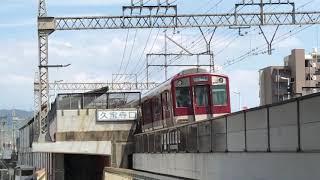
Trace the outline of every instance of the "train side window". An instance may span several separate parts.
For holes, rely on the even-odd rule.
[[[164,108],[164,110],[168,111],[169,110],[168,99],[168,92],[164,92],[162,95],[162,104]]]
[[[212,99],[213,105],[223,106],[227,105],[228,101],[226,85],[224,84],[220,84],[222,85],[213,85],[212,90]]]
[[[152,122],[151,118],[152,120],[151,110],[150,101],[148,101],[143,104],[144,114],[143,113],[144,120],[144,124],[147,124]]]
[[[154,114],[158,116],[160,115],[161,111],[161,101],[160,97],[156,97],[153,102],[154,110]]]
[[[190,95],[190,91],[189,87],[177,87],[176,90],[176,104],[178,108],[185,107],[192,107]]]

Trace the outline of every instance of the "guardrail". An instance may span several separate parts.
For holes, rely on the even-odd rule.
[[[320,93],[294,99],[277,104],[255,108],[231,114],[221,117],[209,120],[182,125],[174,127],[135,135],[135,153],[169,153],[173,152],[186,153],[232,152],[320,152],[320,111],[319,107],[320,103]]]

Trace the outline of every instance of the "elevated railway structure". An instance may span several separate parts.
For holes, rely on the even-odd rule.
[[[320,175],[317,169],[320,164],[320,144],[319,140],[320,134],[320,114],[319,110],[320,98],[320,93],[311,95],[286,101],[282,103],[264,106],[235,113],[205,121],[192,123],[135,135],[135,140],[134,169],[163,174],[172,175],[194,179],[215,179],[219,180],[228,179],[246,180],[263,179],[286,179],[290,180],[307,179],[317,180]]]
[[[85,172],[85,168],[80,165],[98,165],[97,169],[103,171],[104,166],[120,167],[133,165],[134,169],[193,179],[239,179],[269,178],[275,168],[287,165],[288,170],[295,170],[299,176],[285,179],[311,179],[306,177],[319,177],[319,172],[313,168],[319,166],[319,145],[317,139],[319,130],[317,118],[312,118],[319,116],[316,106],[320,102],[319,94],[297,99],[280,104],[263,107],[225,116],[211,120],[183,125],[136,135],[135,138],[136,152],[133,156],[133,162],[130,162],[133,144],[133,134],[136,118],[120,122],[109,122],[110,118],[117,114],[126,114],[130,117],[130,109],[122,109],[125,113],[109,108],[104,102],[109,100],[107,95],[87,97],[78,94],[60,95],[60,104],[49,105],[49,91],[55,88],[66,89],[76,87],[85,89],[98,87],[98,83],[93,87],[89,84],[49,84],[49,68],[55,66],[49,64],[49,36],[56,31],[111,29],[164,28],[197,28],[201,27],[214,28],[229,27],[239,29],[255,26],[259,26],[263,34],[262,26],[273,26],[296,25],[311,25],[320,23],[320,12],[297,12],[293,3],[287,0],[267,1],[253,1],[236,4],[236,9],[241,6],[259,6],[260,10],[256,12],[242,13],[237,10],[233,13],[211,14],[178,14],[176,6],[168,3],[164,5],[147,6],[143,4],[123,7],[123,14],[119,16],[77,17],[51,17],[47,15],[46,0],[39,0],[38,23],[39,65],[39,75],[35,90],[35,119],[20,129],[21,136],[28,138],[22,145],[19,152],[19,163],[36,166],[38,169],[45,168],[49,179],[77,178],[83,174],[66,174],[70,172]],[[280,5],[293,8],[283,12],[264,12],[264,6]],[[260,163],[263,167],[254,169],[258,171],[265,170],[261,176],[256,173],[247,173],[250,163],[256,165]],[[149,10],[148,14],[133,15],[127,12],[138,10],[142,13],[144,9]],[[286,163],[273,167],[269,164],[282,160]],[[228,168],[230,164],[233,169],[240,168],[237,172],[231,174]],[[306,170],[299,168],[302,162],[308,163]],[[90,174],[96,174],[95,166],[90,166]],[[274,178],[287,176],[276,171]],[[272,47],[272,41],[266,39],[270,51]],[[165,10],[165,14],[152,13],[160,10]],[[140,88],[129,85],[130,90]],[[214,69],[214,62],[211,58],[211,64]],[[233,163],[236,157],[239,163]],[[126,89],[127,85],[119,88]],[[141,82],[141,89],[145,85]]]
[[[18,165],[34,166],[38,169],[44,169],[48,180],[79,179],[84,179],[101,180],[104,167],[119,167],[126,168],[132,166],[131,156],[134,150],[133,139],[133,135],[136,131],[137,109],[130,106],[130,102],[135,101],[140,99],[140,92],[116,92],[94,91],[96,92],[84,93],[59,94],[55,102],[51,106],[51,110],[48,116],[48,133],[46,137],[47,142],[38,143],[37,122],[34,118],[19,130],[20,135],[18,153]]]
[[[132,2],[130,6],[123,7],[123,15],[117,16],[106,16],[52,17],[48,16],[46,4],[46,0],[39,0],[38,17],[39,60],[39,90],[36,94],[35,98],[36,102],[36,108],[35,112],[39,112],[38,121],[39,121],[40,141],[44,141],[45,134],[47,133],[47,117],[49,110],[49,55],[48,57],[49,50],[48,43],[49,39],[49,35],[56,31],[79,30],[112,29],[155,28],[175,28],[224,27],[228,27],[239,28],[257,26],[270,26],[291,25],[311,25],[320,23],[320,12],[300,12],[296,11],[294,3],[287,0],[267,1],[261,0],[247,2],[243,1],[235,5],[235,13],[209,14],[178,14],[177,6],[171,4],[167,1],[163,4],[159,4],[152,6],[146,6],[142,0],[138,5]],[[292,9],[281,12],[265,12],[265,6],[276,6],[280,5],[289,7]],[[238,8],[242,6],[257,6],[261,9],[257,12],[244,13],[238,12]],[[133,11],[137,10],[142,13],[146,8],[148,14],[132,15]],[[266,39],[269,49],[269,53],[271,52],[272,42]],[[164,10],[165,14],[158,14],[159,10]],[[212,65],[214,69],[214,61]],[[263,30],[260,28],[263,34]]]

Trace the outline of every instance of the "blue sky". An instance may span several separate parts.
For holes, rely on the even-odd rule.
[[[140,70],[144,68],[144,56],[143,51],[146,47],[146,52],[163,52],[163,30],[149,30],[130,30],[122,68],[120,66],[124,50],[127,30],[70,31],[66,32],[56,32],[50,36],[49,57],[50,64],[72,64],[68,69],[50,69],[50,81],[61,80],[65,82],[102,82],[111,81],[112,73],[134,73],[139,72],[139,78],[144,80],[144,73]],[[1,0],[0,7],[0,108],[18,108],[28,110],[33,110],[33,83],[38,61],[36,24],[37,6],[37,0]],[[305,48],[308,53],[319,44],[319,26],[313,26],[297,34],[282,40],[283,35],[290,31],[294,32],[303,28],[296,27],[282,26],[276,38],[277,44],[274,46],[275,50],[272,56],[264,55],[252,56],[219,72],[230,76],[232,91],[241,91],[244,106],[253,107],[259,105],[259,90],[258,71],[266,66],[283,64],[283,56],[287,56],[292,48]],[[265,45],[264,39],[255,28],[244,30],[245,36],[239,38],[238,31],[220,27],[213,38],[212,49],[218,55],[214,58],[219,67],[227,62],[244,54],[258,46]],[[48,11],[50,16],[120,15],[122,14],[121,6],[129,4],[130,0],[48,0]],[[179,13],[216,13],[229,12],[238,0],[197,0],[177,0]],[[201,52],[205,50],[203,41],[198,30],[178,29],[173,36],[173,30],[168,30],[168,34],[184,46],[195,52]],[[296,0],[296,6],[302,10],[315,11],[320,4],[320,0]],[[155,81],[163,81],[163,73],[157,69],[152,69],[151,79]],[[238,106],[237,95],[232,94],[232,104],[235,111]],[[169,44],[169,50],[173,52],[181,51],[175,45]],[[177,60],[177,62],[195,61],[191,58]],[[172,69],[168,72],[172,76],[180,69]],[[269,37],[274,28],[266,27]],[[158,58],[153,60],[160,63],[162,59]],[[208,59],[202,58],[200,61],[204,62]],[[194,43],[198,45],[193,47]]]

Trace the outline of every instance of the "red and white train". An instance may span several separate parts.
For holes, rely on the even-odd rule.
[[[191,69],[183,71],[172,78],[163,84],[147,93],[141,100],[141,106],[142,116],[140,122],[143,132],[162,128],[171,127],[180,124],[204,120],[224,115],[230,113],[231,109],[230,104],[229,81],[227,76],[209,73],[205,70],[196,68],[198,69]]]

